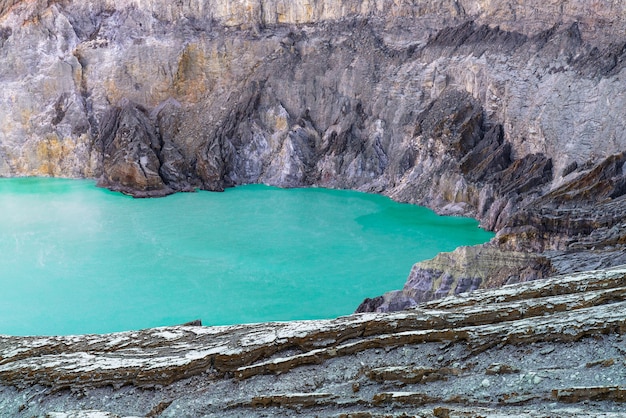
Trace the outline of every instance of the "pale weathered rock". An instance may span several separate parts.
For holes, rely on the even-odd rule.
[[[626,330],[626,270],[622,268],[533,281],[434,301],[403,312],[354,315],[333,320],[243,325],[223,327],[182,326],[112,334],[59,337],[0,337],[0,383],[26,391],[36,386],[44,393],[68,390],[81,394],[99,388],[112,387],[119,391],[130,385],[148,390],[155,387],[185,387],[187,380],[197,378],[218,386],[223,381],[241,388],[252,387],[268,373],[280,381],[308,367],[316,366],[318,370],[346,369],[311,386],[296,378],[310,390],[270,390],[262,383],[263,392],[246,391],[239,397],[210,397],[211,389],[200,394],[229,411],[252,411],[258,408],[306,408],[312,411],[322,408],[326,411],[367,404],[374,408],[392,405],[399,408],[438,404],[472,404],[476,395],[459,388],[471,389],[471,385],[498,391],[501,401],[485,398],[479,402],[486,404],[516,405],[553,397],[559,401],[576,403],[582,400],[622,400],[624,377],[621,364],[607,363],[603,370],[611,374],[613,384],[600,387],[584,396],[572,389],[558,389],[550,396],[557,382],[550,377],[550,368],[529,372],[518,354],[500,357],[518,363],[504,365],[490,361],[508,347],[525,352],[534,344],[547,344],[551,349],[602,335],[623,335]],[[483,384],[485,370],[492,375],[515,372],[516,388]],[[175,411],[176,396],[149,406],[151,411]],[[592,351],[578,359],[578,373],[594,374],[594,368],[583,366],[596,354]],[[465,382],[452,392],[440,393],[437,385],[453,385],[458,379]],[[577,377],[570,370],[558,375],[570,387]],[[428,355],[437,358],[436,362],[419,353],[427,349],[429,343],[440,346]],[[484,354],[489,361],[479,367],[470,360]],[[362,363],[359,359],[372,355],[389,361],[381,364],[379,360]],[[330,382],[346,386],[345,390],[323,390]],[[542,350],[541,358],[560,355],[553,350]],[[401,393],[384,387],[391,384],[406,387]],[[134,409],[116,409],[118,415],[133,413]],[[70,403],[83,408],[77,398]],[[475,368],[479,378],[472,378]],[[360,381],[356,393],[353,385]]]
[[[532,254],[509,251],[502,251],[490,245],[485,246],[461,247],[451,253],[441,253],[431,260],[418,263],[412,269],[402,292],[390,292],[376,301],[367,301],[358,308],[357,312],[373,311],[382,312],[393,311],[410,307],[418,303],[451,295],[473,291],[479,288],[499,287],[505,284],[530,281],[549,276],[554,271],[548,258]]]

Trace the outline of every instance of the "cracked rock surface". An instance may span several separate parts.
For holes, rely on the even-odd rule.
[[[399,416],[406,413],[421,416],[463,416],[467,413],[547,416],[555,410],[562,410],[559,416],[619,416],[626,401],[626,267],[561,276],[489,290],[480,290],[421,304],[403,312],[358,314],[331,320],[259,324],[219,327],[181,326],[111,334],[59,337],[0,337],[0,410],[15,416],[71,416],[99,411],[118,416],[286,416],[294,414],[329,416]]]

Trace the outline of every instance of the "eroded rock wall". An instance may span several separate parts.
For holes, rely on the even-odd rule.
[[[381,192],[398,200],[427,205],[442,213],[472,215],[499,234],[489,245],[459,249],[414,266],[404,289],[365,301],[361,310],[382,312],[333,320],[210,328],[185,326],[99,336],[0,338],[0,409],[14,416],[231,415],[260,416],[292,413],[371,416],[414,413],[426,416],[547,416],[620,416],[624,399],[624,268],[587,272],[467,294],[471,290],[626,263],[626,216],[624,59],[626,54],[626,3],[618,0],[343,0],[181,0],[100,0],[85,2],[66,0],[0,0],[0,176],[35,175],[96,178],[102,186],[137,196],[157,196],[196,189],[219,190],[238,184],[261,182],[286,187],[313,185]],[[423,301],[461,293],[459,297],[445,298],[407,310]]]
[[[626,241],[622,200],[626,192],[622,153],[626,148],[624,77],[626,6],[620,1],[481,1],[457,0],[393,1],[158,1],[4,1],[0,9],[0,176],[43,175],[98,178],[101,185],[137,196],[156,196],[197,188],[219,190],[238,184],[261,182],[286,187],[313,185],[381,192],[401,201],[423,204],[444,213],[474,216],[499,235],[492,245],[500,251],[559,252],[619,251]],[[526,277],[541,277],[543,267]]]

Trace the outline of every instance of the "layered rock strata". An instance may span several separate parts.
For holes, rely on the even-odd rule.
[[[287,416],[295,414],[333,416],[488,416],[618,416],[626,399],[625,349],[626,315],[626,268],[620,268],[561,276],[432,301],[402,312],[354,315],[331,320],[215,327],[183,326],[113,334],[60,337],[0,337],[0,410],[12,416],[87,416],[95,411],[112,416]]]

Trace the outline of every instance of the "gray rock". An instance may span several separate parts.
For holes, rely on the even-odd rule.
[[[294,414],[332,416],[344,414],[401,415],[414,414],[432,416],[434,410],[447,409],[456,415],[513,416],[619,417],[624,394],[623,341],[621,334],[626,324],[626,267],[567,275],[440,299],[400,312],[355,315],[329,320],[208,327],[186,325],[102,335],[51,337],[0,337],[0,412],[17,417],[48,416],[70,417],[125,416],[281,416]],[[596,363],[600,352],[603,359],[617,359]],[[567,406],[568,413],[553,412]]]
[[[160,157],[162,153],[160,142],[153,125],[143,111],[127,101],[109,111],[102,121],[99,139],[101,143],[103,158],[103,174],[98,183],[100,186],[141,197],[161,196],[174,192],[164,183],[160,174],[161,168]]]

